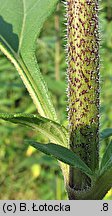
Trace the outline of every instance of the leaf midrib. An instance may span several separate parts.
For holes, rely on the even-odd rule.
[[[31,12],[31,11],[38,2],[34,2],[36,3],[27,11],[26,10],[26,1],[24,0],[22,0],[23,10],[23,18],[21,30],[19,38],[19,44],[18,51],[17,52],[20,57],[20,52],[23,40],[25,26],[27,14],[30,12]]]
[[[23,81],[29,92],[32,92],[31,96],[35,105],[37,109],[41,110],[41,115],[45,117],[51,118],[52,117],[51,115],[48,111],[47,107],[42,107],[42,102],[41,98],[40,89],[38,89],[38,97],[37,94],[37,88],[36,84],[32,85],[33,80],[32,80],[33,78],[29,72],[28,74],[28,69],[22,58],[12,49],[5,39],[3,39],[3,41],[8,47],[10,51],[11,52],[6,51],[6,49],[4,50],[8,53],[6,54],[4,53],[2,49],[1,50],[11,61],[15,66],[18,71],[21,77],[22,76],[23,78],[23,75],[25,79],[23,79]],[[18,66],[18,70],[16,66],[17,64]],[[37,99],[39,103],[37,105]],[[48,114],[48,112],[49,113],[49,117]],[[2,44],[1,45],[3,48]],[[29,89],[30,87],[30,91]],[[2,37],[1,38],[2,40]],[[15,63],[16,61],[16,64]],[[57,122],[57,119],[56,120]]]
[[[7,44],[6,45],[12,53],[14,55],[15,59],[19,57],[15,51],[14,51],[10,45],[1,34],[0,36],[1,40],[5,43],[3,44]]]
[[[22,57],[25,55],[22,56],[21,54],[23,46],[24,39],[25,39],[24,35],[27,23],[27,17],[34,7],[34,5],[35,5],[42,1],[40,0],[36,1],[32,8],[31,6],[30,8],[30,4],[28,8],[27,7],[26,0],[21,0],[21,21],[19,29],[20,30],[19,33],[18,38],[19,36],[19,42],[17,52],[11,46],[10,42],[7,42],[4,37],[1,37],[1,48],[0,48],[2,51],[7,57],[13,63],[20,75],[31,96],[36,107],[42,116],[47,117],[56,121],[58,121],[54,110],[51,102],[50,101],[47,88],[45,87],[47,91],[45,98],[44,99],[41,93],[41,89],[45,90],[44,89],[44,83],[42,79],[41,74],[37,74],[39,75],[40,85],[37,86],[37,82],[34,80],[30,70],[27,64],[27,60],[26,62]],[[32,47],[32,55],[34,55],[34,51]],[[33,60],[34,63],[36,59],[36,56]],[[36,69],[35,65],[31,65],[34,66]],[[37,70],[39,70],[38,67]],[[32,84],[33,82],[33,86]],[[48,104],[47,102],[48,100]],[[52,111],[51,109],[52,107]]]
[[[17,55],[13,49],[12,51],[12,47],[10,51],[12,52],[13,56],[9,55],[11,54],[7,52],[6,49],[4,50],[8,53],[6,54],[5,54],[11,61],[15,66],[17,68],[15,64],[15,61],[18,66],[18,71],[20,75],[25,76],[26,80],[28,80],[28,83],[29,83],[29,81],[31,86],[27,85],[28,90],[29,88],[29,87],[33,88],[34,93],[34,97],[36,97],[37,99],[37,94],[36,93],[35,86],[34,88],[31,84],[31,77],[32,79],[31,75],[30,78],[27,72],[26,65],[25,67],[24,62],[22,62],[19,56],[18,57],[18,53]],[[38,108],[36,104],[34,100],[33,100],[35,105],[36,105],[36,108]],[[10,50],[10,46],[8,43],[5,44],[8,45],[9,45],[9,46],[8,46]],[[26,82],[24,79],[24,83],[26,87]],[[22,75],[20,71],[20,69],[22,71]],[[38,99],[40,103],[41,104],[40,100],[39,99],[39,97]],[[1,51],[3,52],[2,48]],[[29,77],[29,79],[26,78]],[[45,111],[44,109],[43,112]],[[33,99],[33,97],[31,98]]]
[[[24,27],[25,29],[26,15],[27,15],[26,12],[26,5],[25,0],[22,0],[23,10],[23,18],[21,30],[19,41],[18,53],[17,51],[18,55],[19,55],[21,48],[23,39]]]

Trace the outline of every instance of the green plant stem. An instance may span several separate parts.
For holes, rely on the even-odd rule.
[[[69,144],[71,149],[80,156],[93,171],[97,169],[99,165],[99,102],[99,44],[98,21],[98,0],[67,0],[67,36],[68,48],[67,46],[68,54],[68,101],[69,105],[68,110],[69,126],[70,142]],[[85,190],[91,186],[91,181],[86,176],[76,169],[70,167],[70,176],[69,181],[70,187],[79,190]]]
[[[58,14],[60,9],[60,5],[58,3],[57,8],[57,14],[55,16],[55,25],[56,35],[55,50],[55,76],[56,80],[60,80],[60,25],[59,14]]]
[[[80,192],[76,191],[75,191],[71,188],[68,186],[67,187],[68,195],[70,200],[74,199],[79,200],[99,200],[103,199],[106,194],[110,189],[112,186],[112,168],[108,170],[100,176],[98,178],[91,188],[89,190]]]

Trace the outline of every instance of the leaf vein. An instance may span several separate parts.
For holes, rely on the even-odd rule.
[[[19,44],[18,51],[18,56],[20,51],[22,44],[23,39],[24,27],[25,29],[26,15],[27,15],[26,12],[26,7],[25,0],[22,0],[23,8],[23,19],[21,31],[20,36]]]

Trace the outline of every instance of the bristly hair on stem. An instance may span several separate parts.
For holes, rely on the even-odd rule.
[[[98,0],[66,0],[67,22],[67,51],[68,67],[67,71],[68,83],[68,87],[67,91],[68,95],[68,109],[69,131],[69,146],[71,150],[78,154],[89,167],[94,171],[98,168],[99,164],[99,106],[100,108],[99,101],[99,43],[99,29],[98,12],[99,8]],[[76,169],[70,167],[69,185],[76,190],[85,190],[89,187],[91,187],[91,182],[89,178]]]

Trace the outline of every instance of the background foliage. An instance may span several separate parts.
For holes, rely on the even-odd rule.
[[[0,121],[0,199],[66,199],[67,197],[64,189],[63,178],[59,167],[57,161],[41,153],[36,151],[31,147],[27,148],[24,144],[24,139],[32,138],[41,142],[46,142],[47,140],[42,136],[29,129],[25,129],[20,126]],[[64,4],[60,3],[57,8],[57,10],[44,25],[43,29],[37,42],[37,49],[36,54],[40,67],[42,73],[48,85],[52,99],[56,108],[57,113],[60,120],[66,127],[67,123],[67,114],[66,109],[67,105],[66,86],[66,56],[65,52],[66,38],[65,24],[66,22],[63,15],[65,12]],[[107,128],[112,128],[112,50],[112,4],[111,0],[107,1],[103,0],[100,4],[101,9],[100,13],[101,43],[101,106],[101,119],[100,130]],[[0,52],[0,112],[19,112],[36,113],[36,110],[17,72],[7,59]],[[102,157],[103,152],[109,140],[105,140],[100,150],[100,157]],[[112,199],[112,190],[110,190],[104,199]]]

